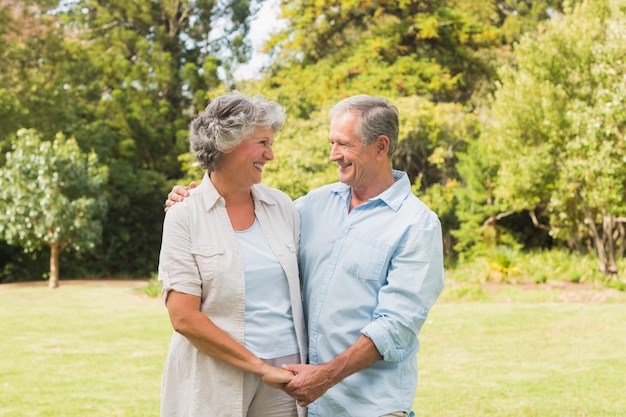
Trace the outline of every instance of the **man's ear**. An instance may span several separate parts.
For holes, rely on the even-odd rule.
[[[386,156],[388,152],[389,148],[389,138],[385,135],[380,135],[376,140],[376,150],[378,154],[383,154],[381,155]]]

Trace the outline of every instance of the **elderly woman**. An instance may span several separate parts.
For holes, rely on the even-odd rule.
[[[274,135],[284,122],[284,110],[276,103],[258,97],[248,98],[236,92],[216,98],[190,126],[190,147],[206,173],[201,184],[191,191],[191,196],[168,210],[165,216],[159,266],[159,279],[163,285],[163,294],[174,332],[167,357],[163,377],[161,407],[161,416],[210,417],[244,416],[291,417],[306,414],[292,398],[280,389],[294,376],[282,368],[282,364],[305,363],[307,348],[297,261],[299,237],[299,216],[289,197],[280,191],[260,185],[265,164],[274,159],[272,148]]]

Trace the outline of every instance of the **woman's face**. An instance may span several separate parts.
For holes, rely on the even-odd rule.
[[[263,169],[266,163],[274,159],[274,154],[272,150],[272,146],[274,142],[274,131],[270,128],[256,128],[253,134],[250,138],[244,139],[239,145],[229,152],[223,155],[219,168],[227,173],[229,178],[237,182],[239,186],[246,187],[250,187],[261,182]]]

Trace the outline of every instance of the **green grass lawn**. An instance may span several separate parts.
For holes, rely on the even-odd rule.
[[[159,416],[159,396],[161,373],[171,333],[168,317],[162,302],[136,292],[138,285],[108,284],[70,285],[62,283],[59,289],[51,290],[44,286],[38,286],[0,289],[0,325],[2,329],[0,348],[5,353],[0,364],[0,416],[134,417]]]
[[[432,312],[422,331],[419,358],[419,385],[414,408],[418,416],[443,417],[509,416],[538,417],[588,417],[626,416],[626,293],[588,290],[583,297],[575,290],[561,290],[545,287],[533,289],[506,286],[488,290],[447,288]],[[161,373],[171,333],[166,311],[159,298],[149,298],[136,290],[144,283],[92,283],[87,285],[63,283],[57,290],[50,290],[44,286],[0,286],[0,348],[5,353],[0,361],[0,416],[135,417],[159,415],[159,396]]]

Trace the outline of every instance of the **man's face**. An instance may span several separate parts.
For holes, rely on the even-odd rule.
[[[335,116],[332,120],[331,119],[329,141],[331,145],[330,161],[337,163],[339,168],[339,180],[353,188],[366,187],[373,179],[375,175],[374,162],[376,154],[376,148],[375,144],[364,145],[356,135],[355,128],[360,115],[350,112],[346,112]]]

